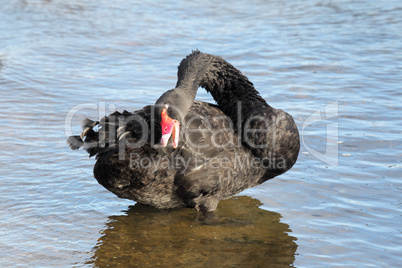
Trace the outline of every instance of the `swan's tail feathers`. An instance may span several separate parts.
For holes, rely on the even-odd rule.
[[[97,121],[93,121],[89,119],[83,119],[81,122],[81,126],[83,130],[83,131],[80,135],[76,135],[70,136],[67,139],[67,143],[72,150],[77,150],[80,148],[82,148],[88,152],[90,157],[97,154],[99,150],[99,132],[93,130],[93,128],[99,124],[99,122]]]
[[[95,121],[88,119],[81,120],[82,134],[68,137],[67,142],[72,150],[77,150],[81,147],[88,152],[90,157],[96,155],[96,158],[101,161],[105,161],[122,148],[125,150],[127,144],[133,148],[136,146],[138,147],[147,141],[150,127],[149,123],[151,111],[151,106],[146,106],[141,110],[131,113],[127,111],[120,112],[116,112],[104,117],[100,121]],[[141,141],[143,143],[138,143],[137,141]]]
[[[88,128],[93,128],[100,123],[98,122],[100,121],[94,121],[87,118],[86,118],[82,120],[80,124],[82,129],[84,130]]]
[[[67,143],[69,146],[71,150],[77,150],[81,147],[83,146],[83,142],[80,136],[76,135],[72,136],[69,136],[67,139]]]

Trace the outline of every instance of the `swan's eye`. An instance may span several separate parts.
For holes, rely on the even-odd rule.
[[[167,131],[167,127],[165,127],[164,130]]]

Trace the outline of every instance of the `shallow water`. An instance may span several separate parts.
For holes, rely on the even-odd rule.
[[[164,3],[124,1],[44,1],[8,1],[0,5],[0,210],[0,263],[4,266],[97,266],[114,265],[183,266],[209,264],[217,266],[286,267],[397,267],[401,261],[401,197],[402,145],[401,141],[402,47],[402,2],[395,1],[252,1],[227,4],[210,1],[173,1]],[[204,226],[193,210],[156,211],[116,197],[97,184],[92,174],[93,161],[82,152],[69,151],[65,143],[66,134],[79,132],[79,120],[86,116],[95,118],[115,110],[133,110],[154,102],[165,90],[175,87],[176,68],[182,58],[196,48],[202,51],[222,56],[245,73],[272,106],[286,110],[295,118],[304,141],[297,164],[287,173],[221,204],[218,211],[223,221],[211,226]],[[201,90],[197,99],[212,101],[208,94]]]

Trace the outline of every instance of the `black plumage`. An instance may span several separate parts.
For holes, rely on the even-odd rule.
[[[215,210],[219,201],[230,197],[246,189],[262,183],[289,170],[296,162],[300,146],[298,130],[292,117],[284,111],[272,108],[259,94],[247,77],[229,63],[220,57],[196,51],[181,61],[178,70],[178,81],[175,88],[164,93],[154,104],[135,112],[116,112],[102,119],[98,122],[87,119],[82,122],[83,133],[79,136],[68,137],[68,142],[72,149],[84,148],[91,156],[96,155],[97,161],[94,168],[94,174],[99,183],[118,196],[160,208],[171,208],[185,206],[192,207],[205,212]],[[161,111],[166,104],[170,107],[167,111],[170,117],[180,122],[180,137],[178,146],[175,150],[171,146],[163,147],[158,144],[161,137]],[[211,93],[218,105],[193,100],[200,85]]]

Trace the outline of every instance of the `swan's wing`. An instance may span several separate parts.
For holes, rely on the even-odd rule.
[[[181,148],[180,155],[184,160],[184,168],[176,176],[175,183],[178,188],[178,194],[184,198],[189,205],[201,210],[214,210],[219,200],[233,195],[246,188],[251,187],[252,179],[247,184],[248,176],[242,175],[242,165],[245,157],[249,157],[250,153],[248,149],[243,147],[236,134],[229,118],[220,110],[215,106],[207,103],[195,102],[186,118],[186,123],[185,130],[182,137],[184,144]]]

